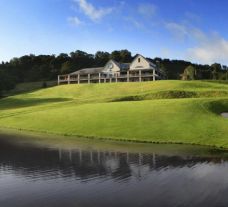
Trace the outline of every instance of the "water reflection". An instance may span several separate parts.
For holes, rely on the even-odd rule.
[[[4,139],[0,139],[0,205],[5,207],[12,206],[87,206],[228,206],[228,200],[225,195],[228,193],[228,176],[227,178],[228,167],[226,157],[211,153],[211,156],[207,156],[175,155],[165,155],[156,150],[147,153],[126,151],[122,152],[121,151],[101,149],[97,150],[90,146],[86,149],[78,147],[77,145],[70,149],[44,147],[29,144],[18,144]]]

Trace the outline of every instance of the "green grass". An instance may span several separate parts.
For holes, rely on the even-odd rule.
[[[57,85],[57,82],[55,81],[41,81],[39,82],[31,82],[21,83],[17,85],[16,86],[15,88],[9,91],[7,91],[2,95],[6,96],[18,94],[25,93],[25,92],[38,90],[43,88],[43,83],[46,82],[47,86],[48,87],[52,87]]]
[[[221,112],[228,111],[228,84],[224,82],[190,81],[192,82],[178,81],[159,81],[155,82],[98,84],[84,85],[65,85],[39,90],[5,98],[0,101],[0,127],[19,129],[54,134],[85,137],[144,142],[175,143],[197,144],[228,148],[228,120],[220,116]]]

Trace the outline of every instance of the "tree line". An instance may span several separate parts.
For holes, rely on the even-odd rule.
[[[38,56],[32,54],[23,56],[18,58],[14,58],[7,62],[2,62],[0,65],[0,91],[4,90],[8,90],[14,88],[17,83],[27,82],[40,81],[56,80],[58,74],[65,74],[79,70],[83,68],[92,67],[101,67],[105,65],[109,61],[107,60],[113,59],[119,62],[126,63],[131,62],[134,57],[130,51],[124,50],[114,51],[110,53],[101,51],[99,51],[94,54],[90,54],[83,51],[77,50],[77,51],[69,53],[71,54],[62,53],[58,55],[36,55]],[[181,60],[174,60],[158,58],[153,58],[155,59],[150,59],[152,62],[159,66],[164,73],[166,73],[168,79],[186,79],[184,80],[193,79],[222,79],[220,80],[228,79],[227,75],[228,67],[220,64],[216,63],[212,65],[202,65],[194,64],[190,62]]]

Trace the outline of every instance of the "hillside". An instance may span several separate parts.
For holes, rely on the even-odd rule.
[[[13,96],[0,100],[0,124],[2,128],[10,128],[64,135],[123,140],[128,140],[144,142],[181,143],[186,143],[208,145],[220,147],[228,147],[228,120],[219,115],[221,112],[228,111],[228,86],[227,82],[186,81],[158,81],[156,82],[130,83],[115,83],[83,85],[63,85],[21,94]]]

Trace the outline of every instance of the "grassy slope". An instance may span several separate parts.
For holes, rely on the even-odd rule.
[[[15,88],[11,90],[4,93],[3,95],[6,96],[18,94],[23,93],[30,91],[36,91],[34,90],[42,89],[43,87],[43,83],[45,82],[47,85],[47,87],[51,87],[57,85],[57,82],[56,81],[41,81],[39,82],[33,82],[21,83],[17,85],[16,86]]]
[[[193,81],[194,82],[172,81],[161,81],[157,82],[104,84],[78,85],[65,85],[32,92],[6,98],[0,101],[0,126],[7,127],[68,135],[78,135],[82,136],[106,138],[155,142],[189,143],[228,147],[228,121],[217,114],[223,111],[228,111],[228,84],[224,83]]]

